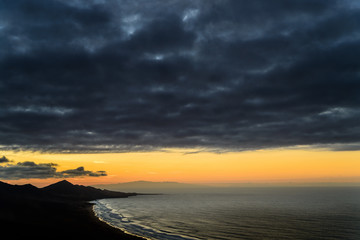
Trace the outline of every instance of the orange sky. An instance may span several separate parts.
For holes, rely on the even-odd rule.
[[[0,152],[0,154],[15,162],[32,161],[39,163],[47,163],[51,162],[59,164],[58,170],[73,169],[83,165],[86,170],[96,171],[103,170],[109,175],[105,177],[89,177],[68,179],[72,182],[82,184],[113,183],[142,180],[155,181],[171,181],[201,183],[230,183],[289,182],[360,182],[360,151],[344,151],[340,152],[313,150],[296,150],[280,149],[217,154],[217,153],[202,152],[193,154],[183,154],[196,151],[196,149],[168,149],[162,152],[122,153],[94,154],[48,154],[32,152]],[[20,184],[29,182],[39,186],[49,184],[60,179],[25,179],[6,182]]]

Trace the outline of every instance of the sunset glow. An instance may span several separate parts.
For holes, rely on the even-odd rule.
[[[240,153],[220,153],[200,152],[191,154],[195,149],[167,149],[167,151],[157,152],[122,153],[96,154],[51,154],[27,152],[1,152],[15,162],[32,161],[39,163],[58,163],[58,170],[72,169],[82,166],[87,170],[105,170],[109,176],[98,178],[86,177],[70,179],[74,182],[83,184],[114,183],[142,180],[153,181],[174,181],[194,183],[245,183],[312,182],[332,182],[349,183],[360,182],[360,164],[358,160],[360,156],[359,151],[338,152],[314,150],[289,150],[285,149],[239,152]],[[23,179],[8,181],[14,183],[21,183],[30,182],[40,185],[58,181],[58,179]]]
[[[213,1],[188,0],[120,1],[19,1],[0,3],[0,34],[2,38],[0,54],[0,180],[9,182],[43,184],[65,178],[82,184],[109,183],[143,180],[154,181],[175,181],[193,183],[246,183],[325,182],[358,183],[360,175],[359,90],[359,41],[357,12],[360,8],[352,0],[328,2],[300,2],[296,4],[285,4],[281,2]]]

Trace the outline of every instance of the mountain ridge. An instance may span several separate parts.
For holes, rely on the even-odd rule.
[[[94,215],[93,208],[94,203],[88,201],[104,198],[115,198],[132,196],[137,194],[105,191],[91,187],[79,185],[75,185],[67,181],[61,181],[43,188],[38,188],[30,184],[20,185],[13,185],[0,181],[0,221],[1,231],[4,236],[10,236],[15,239],[50,239],[56,232],[56,238],[63,239],[103,239],[143,240],[143,238],[132,236],[112,227],[101,221]]]
[[[127,193],[100,189],[88,186],[79,185],[75,185],[66,180],[63,180],[56,183],[47,186],[42,188],[38,188],[30,184],[20,185],[13,185],[0,181],[0,199],[10,199],[14,197],[28,198],[35,199],[33,198],[56,200],[83,200],[88,201],[105,198],[123,198],[138,195],[135,193]]]

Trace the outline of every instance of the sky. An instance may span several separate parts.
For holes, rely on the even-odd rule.
[[[43,182],[66,178],[81,182],[113,182],[139,180],[198,182],[306,181],[360,181],[360,60],[360,4],[355,0],[254,0],[151,0],[0,0],[0,156],[0,180]]]

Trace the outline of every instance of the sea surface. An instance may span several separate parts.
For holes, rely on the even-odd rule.
[[[231,189],[205,193],[191,193],[155,195],[143,195],[122,199],[106,199],[95,201],[94,211],[99,218],[113,226],[120,228],[130,233],[152,239],[176,240],[181,239],[305,239],[340,239],[353,240],[360,239],[360,188],[354,187],[321,187],[305,188],[298,187],[294,188],[257,188]]]

